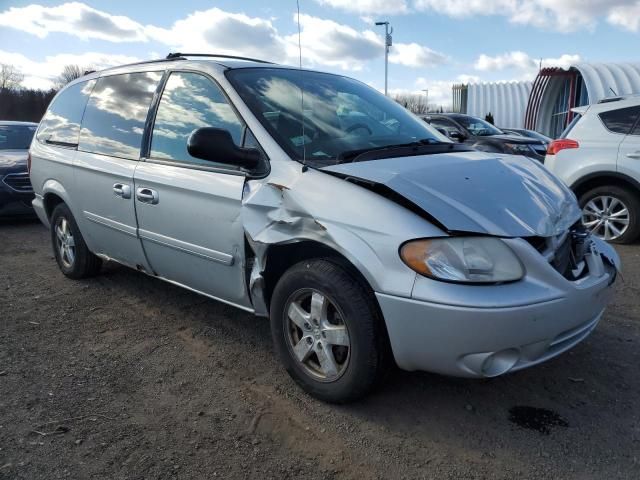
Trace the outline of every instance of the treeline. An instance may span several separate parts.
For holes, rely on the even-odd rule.
[[[41,90],[0,88],[0,120],[30,121],[35,122],[39,122],[44,114],[49,104],[57,92],[53,89],[45,91]]]

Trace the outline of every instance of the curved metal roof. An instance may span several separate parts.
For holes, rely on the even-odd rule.
[[[569,109],[586,103],[591,104],[596,103],[607,97],[640,93],[640,63],[579,63],[566,68],[554,67],[543,68],[538,74],[534,82],[532,92],[529,99],[525,119],[525,127],[536,130],[547,135],[552,136],[559,134],[557,120],[553,120],[556,115],[564,114],[561,126],[566,126],[572,117]],[[566,82],[574,82],[579,76],[586,92],[586,96],[581,101],[573,96],[575,83]],[[557,112],[558,102],[567,102],[564,106],[564,112]]]
[[[466,113],[483,119],[487,114],[491,113],[497,126],[508,128],[522,128],[524,124],[525,109],[532,86],[532,82],[501,82],[497,83],[480,83],[468,85],[468,96]]]
[[[604,98],[616,95],[622,95],[636,93],[640,93],[640,63],[579,63],[571,67],[579,71],[584,81],[588,93],[589,103],[595,103]]]

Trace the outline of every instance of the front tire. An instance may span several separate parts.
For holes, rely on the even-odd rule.
[[[598,237],[613,243],[625,244],[634,242],[640,234],[640,200],[635,193],[624,187],[603,185],[592,189],[580,196],[579,203],[582,210],[582,222],[585,227]]]
[[[99,272],[101,265],[101,259],[92,253],[88,248],[73,216],[66,204],[62,203],[56,206],[51,216],[51,237],[55,258],[63,274],[72,279],[80,279],[95,275]]]
[[[321,400],[334,403],[345,403],[362,397],[372,389],[385,371],[385,358],[386,333],[375,304],[375,297],[343,267],[326,258],[300,262],[285,272],[276,286],[272,297],[270,317],[272,334],[275,347],[288,373],[306,392]]]

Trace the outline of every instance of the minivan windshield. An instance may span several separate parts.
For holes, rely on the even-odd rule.
[[[29,149],[30,144],[36,130],[36,126],[32,125],[0,125],[0,150],[25,150]]]
[[[243,100],[273,137],[292,159],[299,161],[305,160],[313,166],[323,166],[353,160],[356,155],[372,150],[384,151],[375,158],[382,158],[388,148],[388,156],[400,156],[404,153],[392,147],[421,146],[451,144],[448,139],[393,101],[376,90],[358,81],[346,77],[316,72],[277,68],[247,68],[227,71],[227,77]]]

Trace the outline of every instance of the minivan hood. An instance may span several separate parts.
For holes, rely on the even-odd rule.
[[[321,169],[346,178],[350,177],[383,185],[410,201],[436,220],[450,232],[468,232],[506,237],[553,236],[563,232],[580,218],[581,213],[573,193],[538,162],[521,156],[511,155],[489,154],[482,152],[458,152],[384,159],[328,166]]]
[[[0,168],[7,167],[13,167],[22,164],[26,167],[27,162],[28,150],[0,150]]]

